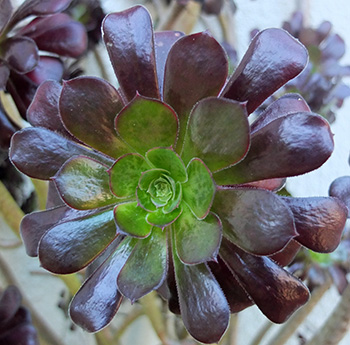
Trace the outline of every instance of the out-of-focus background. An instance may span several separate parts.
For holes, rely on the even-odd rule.
[[[294,11],[298,10],[303,13],[306,26],[316,27],[324,20],[330,21],[333,26],[333,32],[338,33],[344,40],[348,49],[340,62],[344,65],[350,65],[350,0],[233,0],[237,10],[233,14],[227,6],[232,6],[231,0],[227,0],[223,12],[227,17],[231,34],[230,39],[236,50],[240,59],[248,47],[250,39],[250,31],[255,28],[262,29],[270,27],[281,27],[284,20],[289,20]],[[57,338],[58,343],[64,345],[94,345],[96,339],[78,329],[70,331],[70,323],[63,310],[56,307],[60,299],[65,300],[63,283],[40,269],[37,259],[27,257],[22,247],[11,251],[2,250],[0,259],[6,261],[9,266],[14,268],[8,274],[13,274],[22,286],[26,286],[24,293],[25,301],[36,310],[40,309],[40,313],[34,313],[34,319],[39,318],[42,324],[46,324]],[[349,160],[350,146],[350,99],[346,99],[342,108],[337,111],[335,121],[332,125],[332,130],[334,134],[335,150],[331,158],[318,170],[301,176],[289,179],[287,187],[294,196],[326,196],[331,182],[337,177],[350,174]],[[303,338],[308,339],[323,323],[330,314],[340,298],[336,290],[332,287],[324,296],[295,334],[288,340],[287,345],[303,345]],[[254,306],[240,313],[237,322],[237,345],[249,345],[258,331],[267,325],[268,321]],[[123,345],[156,345],[160,343],[149,324],[147,319],[140,317],[123,337]],[[201,31],[208,28],[219,41],[223,39],[221,29],[216,17],[202,14],[192,31]],[[101,0],[106,13],[125,9],[140,2],[133,0]],[[261,344],[270,345],[272,336],[277,333],[282,326],[273,325]],[[89,74],[99,74],[94,65],[93,59],[87,59],[87,70]],[[148,0],[140,3],[156,8],[159,1]],[[341,345],[350,344],[350,330],[347,335],[342,341]],[[127,305],[122,307],[119,315],[125,315],[128,311]],[[102,53],[105,48],[101,47],[100,51],[108,67],[108,57]],[[115,82],[112,69],[108,69],[111,81]],[[11,238],[11,231],[6,234],[2,233],[1,238]],[[343,80],[350,85],[350,77]],[[52,299],[53,295],[57,296],[57,300]],[[22,1],[13,1],[18,3]]]

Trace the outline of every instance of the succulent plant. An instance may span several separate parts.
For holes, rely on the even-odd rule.
[[[0,294],[0,344],[13,345],[38,345],[39,343],[36,329],[34,328],[29,311],[21,305],[22,297],[17,287],[13,286],[9,286]]]
[[[290,262],[302,244],[318,252],[331,252],[338,244],[347,214],[345,205],[336,198],[282,198],[274,192],[283,186],[286,177],[302,174],[317,168],[327,160],[334,147],[328,122],[312,112],[300,95],[286,95],[275,102],[251,125],[248,118],[268,96],[302,71],[307,61],[307,52],[303,46],[282,29],[268,29],[256,35],[237,69],[228,79],[228,58],[219,43],[207,32],[186,36],[178,32],[153,32],[151,18],[143,6],[137,6],[125,11],[108,15],[102,25],[104,41],[120,86],[118,90],[102,79],[83,76],[62,83],[47,81],[39,87],[26,117],[33,126],[22,130],[13,135],[10,154],[13,164],[28,176],[51,181],[47,210],[28,215],[22,220],[21,231],[28,255],[39,256],[42,267],[57,274],[73,273],[89,266],[91,273],[71,302],[70,314],[74,322],[91,332],[99,330],[111,321],[124,297],[134,301],[155,289],[168,301],[170,310],[181,315],[187,329],[194,338],[205,343],[218,342],[228,326],[230,312],[237,312],[255,303],[268,318],[277,323],[283,322],[308,300],[309,293],[304,284],[280,267]]]

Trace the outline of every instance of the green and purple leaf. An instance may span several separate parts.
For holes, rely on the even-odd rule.
[[[146,217],[146,221],[150,224],[157,227],[163,228],[171,224],[176,221],[181,214],[182,212],[182,208],[181,206],[168,213],[164,213],[164,212],[162,208],[158,208],[155,212],[148,213]]]
[[[117,284],[120,292],[132,302],[139,299],[153,290],[157,289],[163,282],[166,277],[167,269],[167,243],[166,232],[158,228],[153,228],[152,233],[145,239],[138,240],[133,251],[129,257],[117,278]]]
[[[116,278],[130,255],[136,244],[137,240],[127,236],[120,244],[116,239],[110,246],[118,246],[116,249],[103,263],[84,283],[73,299],[70,305],[70,316],[73,322],[89,332],[96,332],[103,328],[112,320],[118,309],[122,300],[122,296],[117,288]]]
[[[302,174],[318,168],[330,157],[334,147],[333,137],[328,122],[320,116],[315,114],[303,112],[290,114],[276,119],[270,122],[265,126],[254,133],[251,137],[251,145],[247,155],[242,161],[233,166],[213,174],[213,176],[217,184],[226,185],[256,181],[265,179],[289,177]]]
[[[234,164],[243,159],[249,148],[250,140],[250,133],[248,120],[245,105],[231,100],[210,97],[197,103],[194,107],[190,115],[181,156],[185,164],[189,162],[191,158],[196,157],[201,158],[211,171],[219,170]]]
[[[177,289],[182,319],[186,328],[192,337],[201,342],[209,344],[219,342],[228,326],[230,311],[227,301],[219,285],[210,271],[205,264],[191,265],[186,265],[182,264],[175,253],[175,248],[173,248],[173,258],[177,285]]]
[[[212,96],[217,96],[226,81],[228,70],[228,64],[225,52],[218,42],[207,32],[184,36],[175,42],[169,52],[165,67],[164,84],[164,101],[173,107],[179,116],[180,124],[180,129],[179,138],[177,146],[177,152],[181,152],[182,143],[185,133],[187,121],[188,117],[193,106],[201,99]],[[189,87],[189,85],[195,85],[195,87]]]
[[[59,103],[60,111],[63,123],[69,132],[83,142],[100,151],[112,157],[117,158],[126,153],[131,151],[129,147],[116,135],[114,128],[114,121],[116,116],[123,107],[118,91],[109,83],[101,79],[94,77],[85,77],[80,77],[64,82]]]
[[[43,128],[38,127],[34,128],[30,127],[15,133],[12,138],[10,150],[10,156],[13,163],[20,171],[31,177],[47,180],[54,176],[64,163],[65,161],[74,156],[87,156],[104,164],[110,165],[114,162],[107,157],[73,141],[70,140],[53,131]]]
[[[178,119],[176,113],[167,105],[158,100],[145,98],[138,94],[116,117],[115,126],[117,132],[123,140],[139,153],[144,155],[148,150],[157,147],[169,147],[174,146],[177,138],[178,126]]]
[[[250,115],[260,104],[284,84],[298,75],[304,68],[308,61],[308,53],[304,46],[287,32],[281,29],[272,28],[259,32],[253,39],[249,47],[242,60],[222,92],[223,97],[235,100],[241,102],[247,102],[247,110]]]
[[[265,316],[275,323],[283,323],[298,309],[308,301],[309,297],[309,291],[303,283],[283,269],[267,257],[260,257],[251,255],[241,250],[228,241],[223,239],[220,251],[220,255],[224,261],[238,280],[240,284],[256,304]]]
[[[68,205],[73,208],[81,210],[85,210],[103,207],[117,203],[118,199],[113,195],[110,189],[109,184],[108,166],[104,165],[93,159],[83,156],[78,156],[66,161],[54,177],[52,178],[63,201]]]
[[[152,212],[156,211],[157,208],[152,201],[148,192],[138,187],[136,189],[136,196],[138,204],[138,205],[146,211],[148,212]]]
[[[216,189],[211,173],[205,164],[198,158],[193,158],[190,162],[187,167],[188,181],[182,185],[183,200],[185,200],[191,210],[198,219],[202,219],[206,217],[209,212],[212,205]]]
[[[187,206],[183,203],[182,205],[183,211],[180,217],[176,221],[173,226],[174,231],[176,252],[180,260],[185,264],[195,264],[204,263],[212,260],[216,260],[220,245],[222,236],[222,225],[218,216],[210,212],[204,220],[199,220],[195,217]]]
[[[344,204],[336,198],[324,197],[296,198],[284,197],[283,199],[292,210],[294,217],[296,229],[299,234],[294,239],[306,247],[314,251],[322,253],[329,253],[335,250],[340,242],[342,233],[345,226],[347,215],[347,210]]]
[[[113,210],[110,209],[87,217],[78,218],[71,221],[61,223],[55,225],[44,234],[39,243],[39,258],[42,266],[51,272],[59,274],[67,274],[76,272],[85,267],[99,255],[113,240],[117,235],[117,228],[114,221]]]
[[[244,188],[218,188],[216,192],[212,209],[218,215],[222,222],[224,236],[241,248],[250,253],[257,255],[270,255],[275,253],[282,249],[289,241],[297,235],[294,225],[294,220],[292,212],[284,201],[277,195],[267,190]]]
[[[177,153],[171,149],[165,148],[155,148],[150,150],[146,154],[146,158],[154,167],[159,169],[163,169],[169,172],[171,177],[176,181],[183,182],[187,181],[187,175],[186,168],[183,162]]]
[[[152,229],[152,225],[146,222],[146,217],[149,213],[139,206],[137,201],[129,202],[117,205],[114,210],[114,215],[116,223],[119,227],[118,232],[124,234],[139,238],[144,238],[150,235]]]
[[[143,172],[148,170],[150,167],[142,155],[131,153],[120,157],[108,171],[110,179],[110,184],[112,192],[118,197],[122,198],[130,196],[135,196],[136,187],[137,187],[141,176]]]
[[[123,93],[127,101],[131,101],[135,96],[137,92],[146,97],[160,99],[157,76],[152,21],[150,15],[146,8],[139,6],[135,6],[122,12],[114,13],[107,15],[104,20],[102,26],[103,38],[113,67]]]

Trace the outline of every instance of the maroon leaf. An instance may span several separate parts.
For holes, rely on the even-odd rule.
[[[342,176],[344,177],[340,177],[333,181],[329,189],[329,195],[332,196],[336,197],[343,201],[347,207],[349,212],[348,216],[350,216],[350,176]]]
[[[241,285],[247,292],[262,312],[272,321],[276,323],[283,323],[299,308],[307,302],[309,298],[309,292],[302,282],[294,277],[267,257],[260,257],[251,255],[241,250],[226,240],[223,240],[220,252],[222,258],[239,281]]]
[[[333,34],[329,36],[328,37],[323,44],[323,49],[321,50],[322,58],[323,60],[332,59],[339,60],[345,53],[345,43],[343,39],[337,34]]]
[[[4,62],[0,60],[0,91],[1,91],[5,90],[7,81],[9,77],[10,73],[10,71],[8,67]]]
[[[253,133],[257,131],[265,126],[272,121],[278,118],[292,113],[303,112],[309,112],[311,111],[309,107],[303,98],[298,94],[294,93],[292,94],[288,94],[284,95],[280,98],[275,101],[270,105],[266,109],[251,126],[251,132]]]
[[[298,175],[311,171],[319,167],[328,159],[332,152],[334,147],[333,137],[328,122],[319,115],[304,112],[291,114],[278,118],[269,123],[264,127],[254,133],[251,138],[251,146],[245,159],[236,165],[229,168],[213,174],[215,181],[219,184],[227,184],[244,183],[266,179],[277,178],[281,178]]]
[[[129,237],[119,244],[118,239],[110,246],[119,246],[103,263],[84,283],[73,299],[70,305],[70,316],[75,323],[89,332],[95,332],[106,326],[112,320],[118,309],[122,300],[122,296],[117,289],[116,279],[132,250],[136,241]]]
[[[239,185],[235,185],[237,186],[246,187],[252,187],[256,188],[265,189],[272,191],[277,191],[281,189],[282,189],[286,182],[286,178],[276,178],[272,179],[269,179],[257,181]]]
[[[12,319],[16,313],[21,304],[22,298],[20,292],[17,287],[13,286],[10,286],[4,290],[0,296],[0,316],[1,324],[2,326]]]
[[[102,79],[94,77],[87,77],[83,76],[64,82],[59,103],[61,117],[64,124],[70,133],[87,144],[113,157],[117,158],[123,154],[129,152],[129,150],[126,145],[117,135],[114,129],[114,120],[119,111],[123,108],[118,91],[110,84]]]
[[[188,117],[191,110],[195,103],[204,98],[211,96],[217,96],[219,92],[225,83],[228,71],[228,64],[226,54],[220,44],[207,32],[190,35],[181,38],[171,47],[165,67],[164,86],[164,100],[173,107],[179,116],[180,124],[180,132],[177,151],[180,152],[182,142],[185,132]],[[189,85],[195,85],[195,87],[188,88]]]
[[[46,209],[47,209],[59,206],[65,206],[65,204],[59,195],[59,194],[55,185],[54,181],[50,180],[52,181],[48,181],[48,189],[46,205]]]
[[[216,343],[220,340],[228,325],[229,319],[229,307],[225,297],[219,285],[210,271],[204,264],[192,265],[183,265],[179,260],[175,254],[173,257],[177,284],[177,288],[179,299],[182,319],[188,332],[197,340],[204,343]]]
[[[220,286],[222,289],[229,304],[231,313],[237,313],[247,308],[254,304],[244,289],[242,288],[237,280],[229,269],[219,256],[217,263],[212,262],[208,262],[208,264]]]
[[[0,35],[2,32],[6,27],[8,22],[11,17],[12,11],[13,10],[12,5],[10,0],[0,0],[0,9],[1,7],[0,16]]]
[[[61,60],[55,57],[45,56],[40,56],[38,63],[34,70],[26,74],[27,77],[32,80],[35,84],[39,85],[45,81],[50,80],[61,81],[63,77],[64,70],[64,66]]]
[[[290,210],[280,197],[269,191],[256,189],[242,188],[218,188],[214,200],[212,210],[217,213],[222,222],[223,226],[224,236],[241,248],[251,253],[259,255],[268,255],[273,254],[282,249],[296,234],[294,226],[293,216]]]
[[[304,68],[308,60],[308,55],[304,46],[302,45],[287,32],[281,29],[266,29],[255,36],[242,60],[222,92],[222,96],[228,98],[242,102],[247,101],[247,109],[248,113],[252,113],[260,104],[284,84],[299,74]]]
[[[70,136],[66,129],[64,127],[61,121],[59,113],[58,104],[59,95],[60,95],[62,87],[59,83],[52,80],[47,80],[39,86],[34,97],[32,102],[27,111],[27,119],[33,126],[44,127],[53,131],[56,131],[66,136]]]
[[[77,218],[74,220],[55,225],[44,234],[39,243],[39,257],[42,267],[56,274],[67,274],[76,272],[85,267],[99,255],[112,241],[116,236],[117,228],[115,224],[113,210],[103,211],[87,217]]]
[[[295,237],[295,240],[314,251],[322,253],[328,253],[334,251],[339,244],[346,220],[347,214],[347,210],[343,203],[336,198],[323,197],[303,198],[294,198],[284,197],[283,199],[291,209],[294,216],[296,229],[299,235]]]
[[[163,88],[164,78],[165,66],[169,51],[174,43],[180,38],[184,36],[184,33],[175,31],[165,31],[161,32],[156,32],[154,33],[156,60],[156,64],[158,80],[159,90],[161,98],[163,98]]]
[[[154,98],[160,98],[158,87],[153,31],[151,18],[149,13],[143,6],[135,6],[122,12],[109,14],[105,18],[102,25],[103,37],[111,61],[122,90],[127,100],[133,99],[137,91],[143,96]]]
[[[15,133],[11,139],[10,156],[11,160],[18,169],[29,176],[41,179],[48,179],[55,175],[56,173],[66,160],[74,156],[80,155],[84,155],[111,166],[113,162],[106,157],[85,147],[67,139],[59,134],[44,128],[34,128],[30,127]]]
[[[39,57],[38,53],[38,49],[34,41],[27,37],[14,37],[6,40],[5,47],[5,55],[4,57],[12,69],[21,74],[27,73],[34,69],[38,62]]]
[[[297,254],[301,247],[301,246],[298,242],[293,239],[282,249],[282,250],[275,254],[269,257],[271,259],[279,265],[283,267],[289,265],[293,260]]]

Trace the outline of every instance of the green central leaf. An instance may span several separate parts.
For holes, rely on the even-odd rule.
[[[166,175],[167,174],[169,174],[169,172],[163,169],[153,169],[145,171],[141,174],[138,185],[142,190],[147,191],[149,190],[150,185],[154,180]]]

